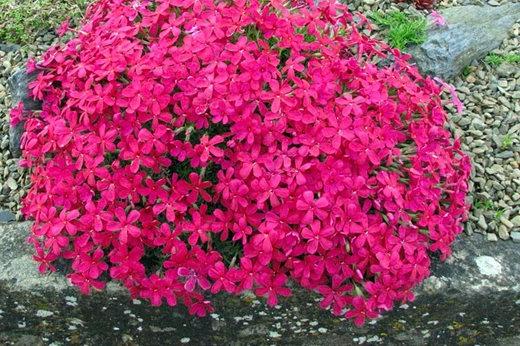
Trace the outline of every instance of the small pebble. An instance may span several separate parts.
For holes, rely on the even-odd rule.
[[[487,240],[490,241],[494,242],[498,241],[497,235],[493,233],[487,233]]]
[[[513,242],[518,243],[520,243],[520,232],[516,231],[514,231],[510,233],[510,236],[513,241]]]
[[[508,231],[506,227],[502,225],[500,225],[498,231],[498,236],[503,240],[508,240],[510,236]]]
[[[44,318],[49,317],[54,315],[54,313],[50,311],[44,310],[37,310],[36,315],[37,317]]]
[[[269,335],[270,338],[278,338],[282,336],[282,335],[275,331],[269,331],[268,335]]]

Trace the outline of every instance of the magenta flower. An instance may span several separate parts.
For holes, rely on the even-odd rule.
[[[323,209],[330,205],[326,197],[321,197],[315,200],[314,193],[311,191],[305,191],[302,195],[302,199],[299,199],[296,204],[297,209],[304,212],[302,222],[306,224],[310,224],[314,218],[314,215],[320,219],[324,219],[327,215],[327,211]]]
[[[364,299],[359,296],[353,297],[352,304],[353,308],[346,313],[346,318],[352,318],[357,326],[362,326],[367,318],[370,319],[376,318],[378,315],[374,310],[373,303]]]
[[[84,293],[103,288],[112,279],[127,288],[131,296],[145,299],[153,305],[183,303],[191,315],[203,316],[213,311],[209,294],[252,292],[272,305],[292,293],[288,286],[300,286],[321,296],[320,306],[359,325],[401,302],[413,300],[413,289],[428,276],[432,251],[446,259],[468,213],[466,198],[471,162],[446,127],[447,115],[440,95],[447,90],[459,113],[464,108],[453,87],[440,80],[422,76],[406,55],[364,34],[366,20],[353,14],[341,2],[219,1],[170,0],[154,1],[99,0],[92,4],[81,27],[71,32],[71,40],[52,47],[37,61],[28,62],[28,71],[38,72],[30,87],[31,95],[43,104],[41,111],[27,112],[20,103],[10,112],[13,125],[24,123],[21,164],[31,172],[31,182],[21,212],[33,222],[31,238],[40,271],[53,270],[57,260],[68,262],[68,279]],[[446,25],[435,11],[431,17],[436,25]],[[58,30],[65,34],[67,23]]]
[[[291,295],[291,290],[285,287],[284,286],[287,279],[285,275],[279,274],[273,277],[272,275],[265,273],[259,280],[260,287],[254,292],[260,296],[267,296],[267,302],[269,306],[275,306],[278,302],[278,296],[287,297]]]
[[[317,253],[318,247],[324,250],[328,250],[332,248],[333,244],[330,238],[335,232],[334,227],[322,227],[319,221],[313,221],[309,228],[304,228],[301,233],[303,238],[307,240],[307,252],[311,254]]]
[[[208,280],[203,276],[198,274],[195,270],[182,267],[177,270],[178,275],[185,279],[184,289],[189,292],[193,292],[198,285],[202,290],[208,290],[211,286]]]
[[[141,214],[135,210],[130,211],[127,215],[123,208],[117,208],[114,212],[117,221],[112,221],[108,222],[107,227],[107,231],[118,232],[118,238],[123,244],[127,243],[129,235],[133,237],[138,237],[141,233],[140,228],[134,225],[139,219]]]
[[[64,35],[69,29],[70,24],[70,20],[68,19],[64,21],[63,21],[60,25],[56,31],[56,32],[60,37]]]
[[[435,11],[431,11],[430,16],[432,23],[436,25],[437,26],[442,27],[447,25],[446,20],[439,12]]]
[[[156,306],[160,306],[162,302],[164,298],[169,306],[175,306],[177,303],[176,296],[171,287],[171,282],[165,278],[161,278],[154,274],[152,274],[149,279],[144,279],[142,285],[143,285],[143,289],[140,294],[141,298],[149,299],[151,305]]]

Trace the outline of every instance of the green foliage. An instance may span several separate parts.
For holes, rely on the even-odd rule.
[[[36,37],[44,32],[56,29],[65,19],[70,18],[73,23],[81,19],[87,6],[93,0],[0,0],[0,42],[7,42],[19,44],[23,44],[34,43]]]
[[[507,149],[511,148],[515,139],[515,136],[511,134],[507,134],[503,136],[501,142],[501,149]]]
[[[506,210],[495,205],[494,201],[487,199],[483,199],[485,200],[476,200],[473,205],[475,209],[479,209],[484,211],[488,211],[493,213],[493,217],[498,221],[504,214]]]
[[[494,217],[497,221],[499,221],[505,213],[505,209],[497,209],[499,210],[495,210]]]
[[[488,210],[486,211],[494,210],[495,208],[493,201],[488,199],[484,199],[486,200],[476,200],[473,205],[475,209]]]
[[[520,54],[518,54],[512,53],[503,55],[492,53],[489,54],[489,55],[485,57],[484,61],[490,65],[493,66],[498,66],[504,62],[511,63],[519,63],[520,61]]]
[[[378,12],[373,12],[368,16],[378,25],[385,29],[386,29],[387,41],[391,46],[399,49],[403,49],[410,45],[422,44],[426,40],[427,22],[425,18],[418,17],[409,15],[401,11],[396,10],[385,14]]]
[[[465,66],[462,71],[461,74],[462,72],[462,76],[467,77],[471,72],[471,67],[469,66]]]

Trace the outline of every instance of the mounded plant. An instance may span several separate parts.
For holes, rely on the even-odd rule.
[[[354,16],[334,1],[313,2],[180,0],[141,1],[101,0],[90,7],[83,25],[65,46],[51,48],[39,63],[29,66],[42,71],[31,86],[34,97],[43,101],[43,111],[27,114],[20,106],[12,112],[14,121],[26,121],[23,139],[24,164],[32,169],[32,186],[25,199],[23,213],[34,221],[31,238],[42,273],[51,268],[58,258],[70,262],[70,281],[85,293],[103,288],[108,280],[120,281],[134,297],[144,298],[154,305],[184,303],[191,313],[202,316],[213,310],[208,293],[252,291],[273,306],[281,296],[290,296],[289,280],[324,297],[319,306],[353,319],[358,325],[401,302],[413,300],[413,288],[429,275],[430,253],[437,252],[445,259],[466,215],[467,180],[470,168],[469,160],[445,128],[446,114],[440,97],[441,87],[436,81],[421,76],[400,52],[361,33],[367,22],[362,16]]]

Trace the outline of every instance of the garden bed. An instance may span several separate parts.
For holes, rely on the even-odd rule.
[[[388,344],[432,342],[465,344],[484,343],[498,340],[503,344],[516,344],[519,324],[518,305],[520,301],[518,244],[520,237],[520,71],[519,63],[520,8],[510,7],[516,22],[506,28],[501,45],[467,64],[457,75],[445,77],[446,81],[454,85],[464,106],[462,113],[451,105],[447,94],[445,104],[450,113],[449,129],[462,140],[462,148],[472,158],[473,170],[471,174],[469,202],[472,206],[464,235],[456,242],[454,254],[444,265],[434,260],[432,275],[418,290],[418,300],[412,304],[406,304],[360,329],[355,329],[342,318],[330,318],[328,312],[319,312],[309,305],[316,304],[315,297],[296,289],[295,296],[277,306],[274,311],[266,310],[263,302],[247,295],[236,298],[217,296],[217,313],[198,321],[186,316],[182,309],[161,308],[153,311],[147,304],[131,303],[118,285],[109,285],[109,292],[81,298],[70,288],[61,272],[40,279],[27,249],[23,244],[29,223],[21,223],[20,200],[30,187],[27,172],[19,167],[19,159],[11,149],[13,136],[9,134],[9,109],[13,106],[7,80],[31,57],[38,56],[50,46],[60,40],[53,31],[29,31],[16,45],[0,41],[0,221],[9,224],[0,228],[0,258],[4,256],[0,270],[0,293],[9,298],[0,304],[0,342],[16,342],[21,338],[29,342],[96,343],[97,338],[104,337],[116,344],[153,344],[153,340],[167,340],[173,343],[217,344],[233,341],[248,343],[254,340],[260,344],[282,340],[290,344],[379,343]],[[427,11],[418,11],[409,5],[382,1],[365,0],[348,2],[352,9],[361,11],[376,22],[374,35],[406,51],[414,51],[413,45],[428,41],[428,34],[443,32],[442,24],[432,22],[432,16],[426,18]],[[101,305],[111,323],[100,324],[92,317]],[[439,4],[439,10],[461,5],[455,1],[444,1]],[[501,1],[491,0],[488,9],[500,8]],[[462,5],[480,5],[480,1],[466,1]],[[424,29],[424,34],[410,34],[410,30],[416,33]],[[448,21],[448,28],[457,24]],[[50,298],[40,298],[50,292]],[[70,303],[60,308],[62,301]],[[476,307],[474,301],[483,302]]]

